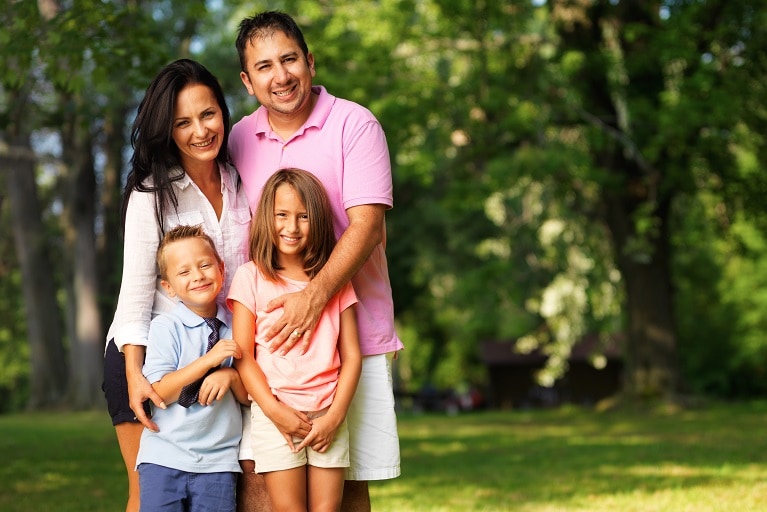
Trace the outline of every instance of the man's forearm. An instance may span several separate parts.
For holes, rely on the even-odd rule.
[[[312,303],[326,304],[335,293],[355,275],[368,259],[373,251],[383,240],[384,225],[383,218],[385,208],[381,205],[367,205],[350,209],[349,214],[351,222],[338,241],[328,261],[319,273],[310,281],[305,290]]]

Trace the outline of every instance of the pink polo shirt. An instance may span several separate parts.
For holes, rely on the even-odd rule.
[[[331,405],[335,394],[341,362],[337,346],[340,329],[340,313],[358,301],[349,282],[329,301],[312,333],[308,351],[302,355],[298,343],[285,356],[269,352],[265,333],[281,315],[281,309],[267,314],[263,309],[270,300],[284,294],[302,290],[308,282],[286,279],[279,283],[267,280],[252,261],[239,267],[233,278],[227,300],[230,310],[232,301],[240,302],[252,312],[256,320],[255,347],[256,360],[265,375],[273,394],[284,404],[301,411],[317,411]]]
[[[243,185],[251,207],[255,211],[264,184],[271,174],[282,168],[294,167],[311,172],[322,182],[328,194],[333,209],[335,234],[339,238],[349,225],[346,209],[364,204],[382,204],[389,208],[393,207],[393,190],[389,154],[383,129],[371,112],[357,104],[331,95],[322,86],[315,86],[312,90],[319,98],[308,120],[288,141],[284,141],[270,129],[266,108],[262,106],[233,126],[229,140],[230,155],[241,176]],[[359,302],[357,312],[362,356],[387,353],[401,349],[402,344],[395,331],[392,295],[384,246],[379,244],[352,281]]]

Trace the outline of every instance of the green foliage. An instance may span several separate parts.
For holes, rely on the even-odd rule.
[[[264,9],[283,9],[298,18],[316,62],[318,85],[370,108],[385,127],[393,164],[396,206],[387,215],[387,247],[399,332],[406,345],[399,364],[402,387],[482,385],[486,379],[477,346],[484,339],[519,339],[521,350],[542,349],[552,356],[540,379],[549,384],[566,370],[568,349],[586,332],[610,333],[625,329],[630,290],[626,289],[625,261],[637,266],[656,258],[660,240],[669,232],[680,367],[691,390],[733,396],[761,393],[767,388],[764,272],[767,178],[762,170],[767,159],[767,37],[763,30],[767,9],[759,0],[675,2],[473,2],[468,0],[286,1],[109,2],[92,0],[65,3],[58,16],[43,21],[34,2],[10,2],[1,14],[0,127],[11,117],[8,92],[29,86],[33,94],[24,116],[33,133],[56,133],[74,111],[95,137],[94,155],[104,154],[101,137],[108,112],[130,124],[137,99],[159,67],[181,55],[199,59],[218,76],[228,94],[234,122],[257,106],[241,85],[234,43],[239,19]],[[0,387],[23,375],[24,353],[5,354],[23,330],[17,303],[0,301],[0,316],[14,323],[0,333],[0,357],[6,357]],[[50,222],[55,223],[64,197],[55,183],[44,195]],[[13,264],[2,279],[10,297],[19,290]],[[119,262],[109,260],[110,272],[119,273]],[[55,151],[44,157],[61,164]]]
[[[29,348],[26,342],[26,323],[23,306],[20,272],[16,263],[16,256],[13,245],[13,235],[10,228],[8,201],[0,201],[0,397],[0,413],[21,409],[27,398],[29,370]]]

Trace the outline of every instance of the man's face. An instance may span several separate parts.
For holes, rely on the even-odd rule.
[[[280,31],[276,31],[271,34],[251,40],[245,50],[246,72],[241,72],[240,76],[249,94],[255,96],[259,102],[269,110],[270,115],[279,114],[292,117],[297,116],[308,115],[311,109],[311,93],[312,79],[315,75],[313,55],[309,53],[305,58],[298,44]]]

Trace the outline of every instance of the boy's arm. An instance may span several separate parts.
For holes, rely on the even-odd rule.
[[[153,383],[153,387],[166,403],[171,403],[177,401],[183,387],[204,377],[208,371],[221,365],[223,361],[229,357],[239,358],[241,353],[236,343],[232,340],[219,340],[211,350],[188,365],[163,375],[160,380]]]
[[[234,367],[223,367],[210,374],[204,379],[199,392],[199,402],[203,405],[209,405],[217,400],[221,400],[230,389],[236,400],[244,405],[250,405],[250,400],[238,373]]]
[[[241,358],[235,360],[234,365],[238,372],[243,385],[245,389],[266,415],[284,435],[292,447],[291,434],[304,437],[310,432],[311,424],[305,414],[281,404],[273,395],[263,372],[257,363],[254,355],[255,345],[255,318],[252,312],[244,305],[236,300],[231,300],[231,307],[233,315],[233,336],[242,354]]]
[[[344,422],[350,404],[356,391],[361,371],[362,356],[360,351],[355,306],[350,306],[341,313],[338,347],[341,361],[341,365],[336,392],[333,401],[326,414],[313,420],[313,432],[297,446],[296,450],[300,450],[309,445],[318,452],[325,452],[334,439],[336,430]]]

